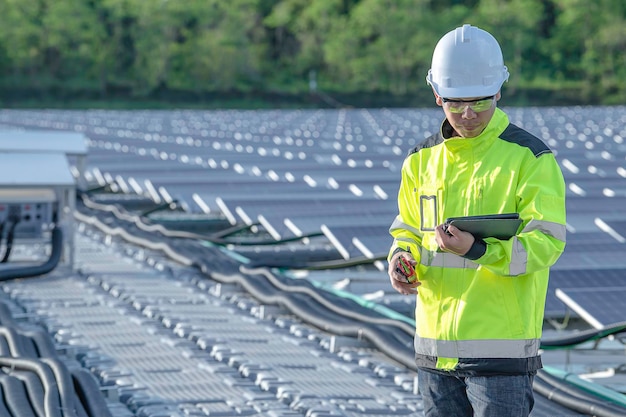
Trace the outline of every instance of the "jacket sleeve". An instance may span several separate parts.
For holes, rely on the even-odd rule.
[[[558,259],[563,252],[566,242],[566,223],[565,184],[561,170],[553,154],[548,152],[537,157],[533,156],[524,166],[520,174],[519,181],[515,195],[517,210],[523,220],[522,230],[514,237],[506,241],[489,238],[485,239],[486,245],[485,253],[474,261],[483,267],[499,275],[515,276],[538,271],[551,267]]]
[[[410,166],[410,157],[403,162],[401,180],[398,195],[398,214],[390,227],[389,232],[394,239],[388,255],[388,261],[398,250],[407,251],[411,253],[418,264],[420,260],[420,253],[419,249],[422,241],[422,234],[419,228],[420,222],[419,211],[419,207],[416,207],[413,190],[417,188],[416,178],[411,171]]]

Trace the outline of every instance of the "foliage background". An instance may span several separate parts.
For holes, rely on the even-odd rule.
[[[626,2],[622,0],[211,0],[0,0],[0,106],[55,105],[149,105],[153,106],[196,105],[205,107],[326,106],[349,104],[356,106],[432,106],[432,95],[424,80],[437,39],[450,30],[467,22],[491,32],[500,42],[511,77],[504,89],[503,103],[513,105],[626,104]]]

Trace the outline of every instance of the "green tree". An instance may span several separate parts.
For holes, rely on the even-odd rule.
[[[9,83],[27,76],[29,84],[38,85],[39,81],[37,76],[45,64],[45,50],[46,46],[45,31],[43,23],[48,2],[36,0],[5,0],[0,3],[0,39],[6,59],[5,70],[13,77]]]
[[[552,60],[558,70],[556,76],[560,79],[573,79],[583,81],[581,90],[585,98],[609,96],[614,96],[610,101],[623,102],[626,98],[626,35],[624,28],[626,21],[626,4],[620,0],[601,0],[590,2],[579,0],[554,0],[557,7],[557,19],[550,45]]]
[[[244,90],[258,86],[261,79],[261,64],[265,49],[265,41],[263,29],[260,24],[261,19],[258,10],[258,0],[233,0],[226,2],[219,0],[197,0],[197,12],[193,18],[188,12],[184,26],[178,26],[180,37],[176,44],[174,77],[170,79],[172,86],[195,89],[201,85],[215,91],[226,91],[235,89]],[[171,3],[181,3],[175,0]]]
[[[8,61],[6,65],[8,72],[18,79],[27,76],[29,85],[38,88],[44,88],[52,86],[64,86],[70,89],[92,88],[98,84],[98,70],[102,64],[101,46],[106,38],[89,3],[79,0],[54,1],[50,0],[5,0],[0,3],[0,42],[3,46]]]
[[[474,24],[493,34],[498,40],[502,49],[506,64],[511,75],[508,85],[508,90],[515,91],[516,87],[520,85],[520,81],[527,81],[533,77],[533,65],[542,59],[536,46],[540,38],[541,22],[544,11],[544,6],[542,0],[480,0],[473,14]]]
[[[425,85],[424,78],[430,65],[432,51],[442,31],[441,26],[446,26],[447,20],[467,14],[463,7],[455,7],[442,19],[431,13],[426,0],[363,0],[355,6],[342,29],[335,32],[325,45],[325,55],[328,67],[328,76],[334,79],[338,85],[347,85],[352,91],[389,92],[396,94],[406,94]]]
[[[134,37],[137,50],[135,65],[136,81],[140,91],[147,92],[160,88],[194,91],[223,91],[248,88],[260,76],[259,70],[264,44],[257,11],[257,0],[232,0],[228,2],[216,0],[188,0],[184,2],[167,0],[152,2],[136,0],[137,4],[137,25]]]
[[[114,0],[0,0],[0,87],[17,95],[27,90],[57,91],[65,95],[99,91],[106,97],[112,94],[153,96],[157,93],[170,94],[174,91],[208,93],[248,91],[299,94],[308,91],[310,74],[315,74],[320,90],[333,93],[367,93],[403,96],[418,95],[428,91],[424,80],[436,42],[446,32],[465,23],[477,25],[493,33],[501,43],[506,63],[511,73],[507,98],[529,88],[578,96],[582,102],[624,103],[626,98],[626,3],[622,0],[378,0]]]
[[[323,73],[326,63],[324,46],[344,24],[346,14],[350,11],[351,3],[344,0],[283,0],[276,3],[268,16],[264,18],[264,23],[270,32],[271,43],[268,57],[282,76],[276,77],[276,81],[286,84],[296,91],[301,91],[306,88],[309,75],[313,70],[317,73]]]
[[[58,82],[64,82],[78,89],[104,88],[103,69],[110,65],[110,59],[107,63],[107,37],[103,27],[98,21],[97,16],[89,3],[79,0],[66,0],[62,1],[50,1],[41,25],[46,29],[45,44],[45,71]]]

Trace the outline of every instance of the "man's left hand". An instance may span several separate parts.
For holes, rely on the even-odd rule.
[[[463,231],[452,225],[448,225],[447,232],[444,230],[444,226],[443,224],[436,227],[435,231],[436,235],[436,241],[441,250],[448,252],[454,253],[461,256],[465,255],[471,248],[475,240],[474,236],[471,233]]]

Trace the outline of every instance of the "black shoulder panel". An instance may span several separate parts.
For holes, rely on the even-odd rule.
[[[551,149],[540,139],[523,129],[515,125],[510,123],[500,136],[501,139],[511,143],[514,143],[527,148],[537,157],[545,153],[552,153]]]
[[[432,147],[437,145],[444,141],[440,133],[437,133],[427,138],[423,141],[410,150],[409,151],[407,155],[408,156],[419,151],[419,150]]]

